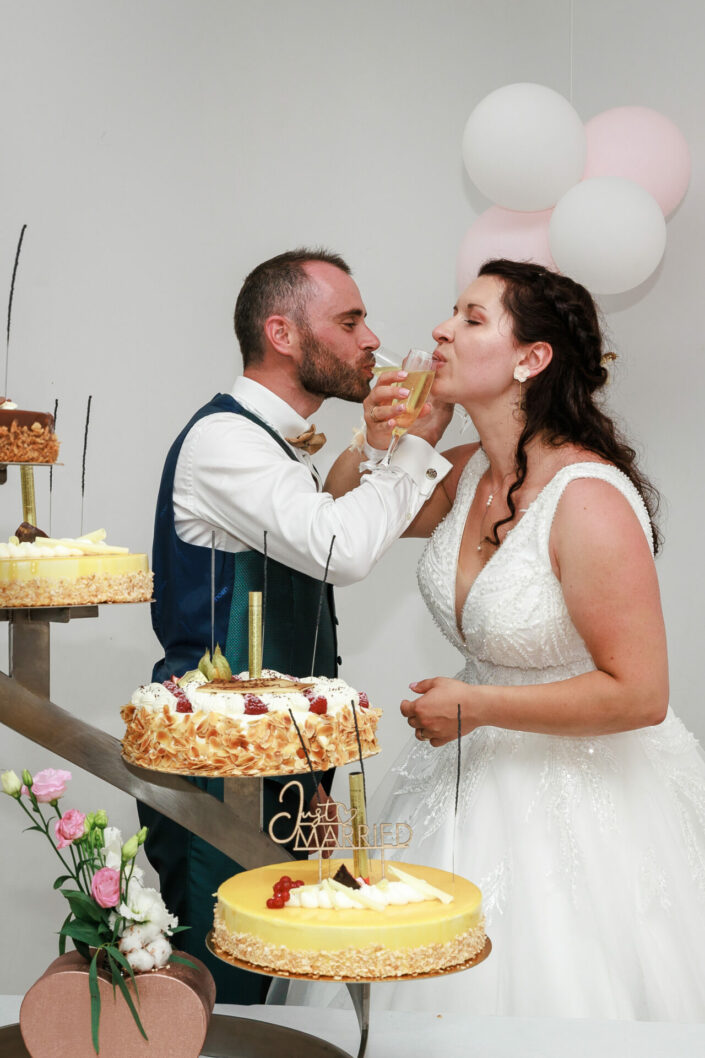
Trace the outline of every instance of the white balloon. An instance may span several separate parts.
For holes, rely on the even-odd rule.
[[[638,286],[652,274],[662,258],[666,243],[666,222],[662,211],[654,197],[634,181],[618,177],[596,177],[581,182],[567,192],[556,205],[549,224],[549,239],[552,255],[559,269],[572,277],[596,294],[620,293]]]
[[[519,211],[537,211],[552,207],[564,193],[581,179],[586,161],[586,135],[582,121],[573,107],[562,95],[542,85],[529,83],[516,83],[497,89],[484,98],[471,113],[464,130],[462,148],[464,162],[469,176],[480,191],[492,201],[507,209]]]

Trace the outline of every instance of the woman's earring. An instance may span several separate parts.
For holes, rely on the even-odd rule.
[[[529,378],[530,372],[529,368],[526,365],[516,364],[513,374],[513,378],[519,383],[519,409],[523,409],[523,383]]]

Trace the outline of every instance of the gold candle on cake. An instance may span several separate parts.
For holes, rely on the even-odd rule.
[[[262,672],[262,592],[249,592],[249,679],[260,679]]]
[[[369,863],[367,849],[367,825],[364,780],[364,775],[360,771],[350,773],[349,779],[350,806],[353,811],[352,817],[354,872],[355,877],[369,878]]]
[[[23,520],[33,526],[37,527],[36,501],[34,479],[34,467],[24,465],[20,467],[21,481],[21,488],[23,512]]]

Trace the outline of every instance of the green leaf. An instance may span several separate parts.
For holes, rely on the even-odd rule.
[[[69,912],[59,932],[59,954],[61,955],[65,954],[66,942],[66,934],[64,933],[64,929],[71,920],[72,916],[72,912]]]
[[[192,968],[197,969],[194,963],[188,959],[172,953],[169,957],[169,962],[174,962],[183,964]]]
[[[66,874],[68,875],[63,875],[56,879],[53,885],[53,889],[58,889],[67,881],[75,881],[74,875],[70,875]]]
[[[67,899],[73,913],[78,919],[89,920],[95,922],[107,924],[108,914],[107,909],[100,908],[93,899],[93,898],[82,892],[78,891],[61,889],[61,892]]]
[[[170,932],[170,936],[180,932],[190,930],[192,927],[184,925],[178,925],[180,926],[173,927]]]
[[[99,1052],[99,1024],[101,1004],[97,968],[97,962],[99,951],[96,951],[90,963],[89,974],[89,987],[91,1003],[91,1029],[93,1046],[97,1055]]]
[[[123,976],[118,973],[116,982],[121,991],[130,1010],[137,1026],[144,1039],[149,1040],[144,1029]],[[135,980],[135,990],[137,995],[137,985]],[[111,953],[109,951],[109,961],[111,957]],[[117,950],[113,948],[113,953]]]
[[[36,824],[34,824],[23,829],[23,833],[33,831],[37,831],[45,835],[45,829]]]
[[[89,945],[93,947],[101,947],[103,943],[103,938],[99,930],[89,923],[74,920],[63,926],[61,932],[65,935]]]

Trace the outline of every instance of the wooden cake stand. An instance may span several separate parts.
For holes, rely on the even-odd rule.
[[[38,745],[139,800],[182,825],[248,870],[294,858],[290,852],[276,843],[262,829],[262,780],[258,777],[225,778],[222,803],[180,775],[142,770],[122,760],[120,741],[50,701],[50,624],[98,616],[98,606],[0,609],[0,621],[9,623],[9,674],[0,671],[0,722]],[[292,1058],[351,1058],[346,1052],[305,1032],[250,1019],[213,1014],[202,1052],[211,1058],[269,1058],[277,1053]],[[370,981],[346,981],[360,1026],[361,1040],[358,1058],[364,1055],[369,1032]],[[17,1024],[0,1028],[0,1055],[4,1058],[29,1058]],[[476,958],[447,972],[457,972],[478,964],[491,952],[490,941]],[[261,968],[232,960],[233,964],[258,973],[266,973]],[[0,466],[0,485],[5,479],[5,468]]]

